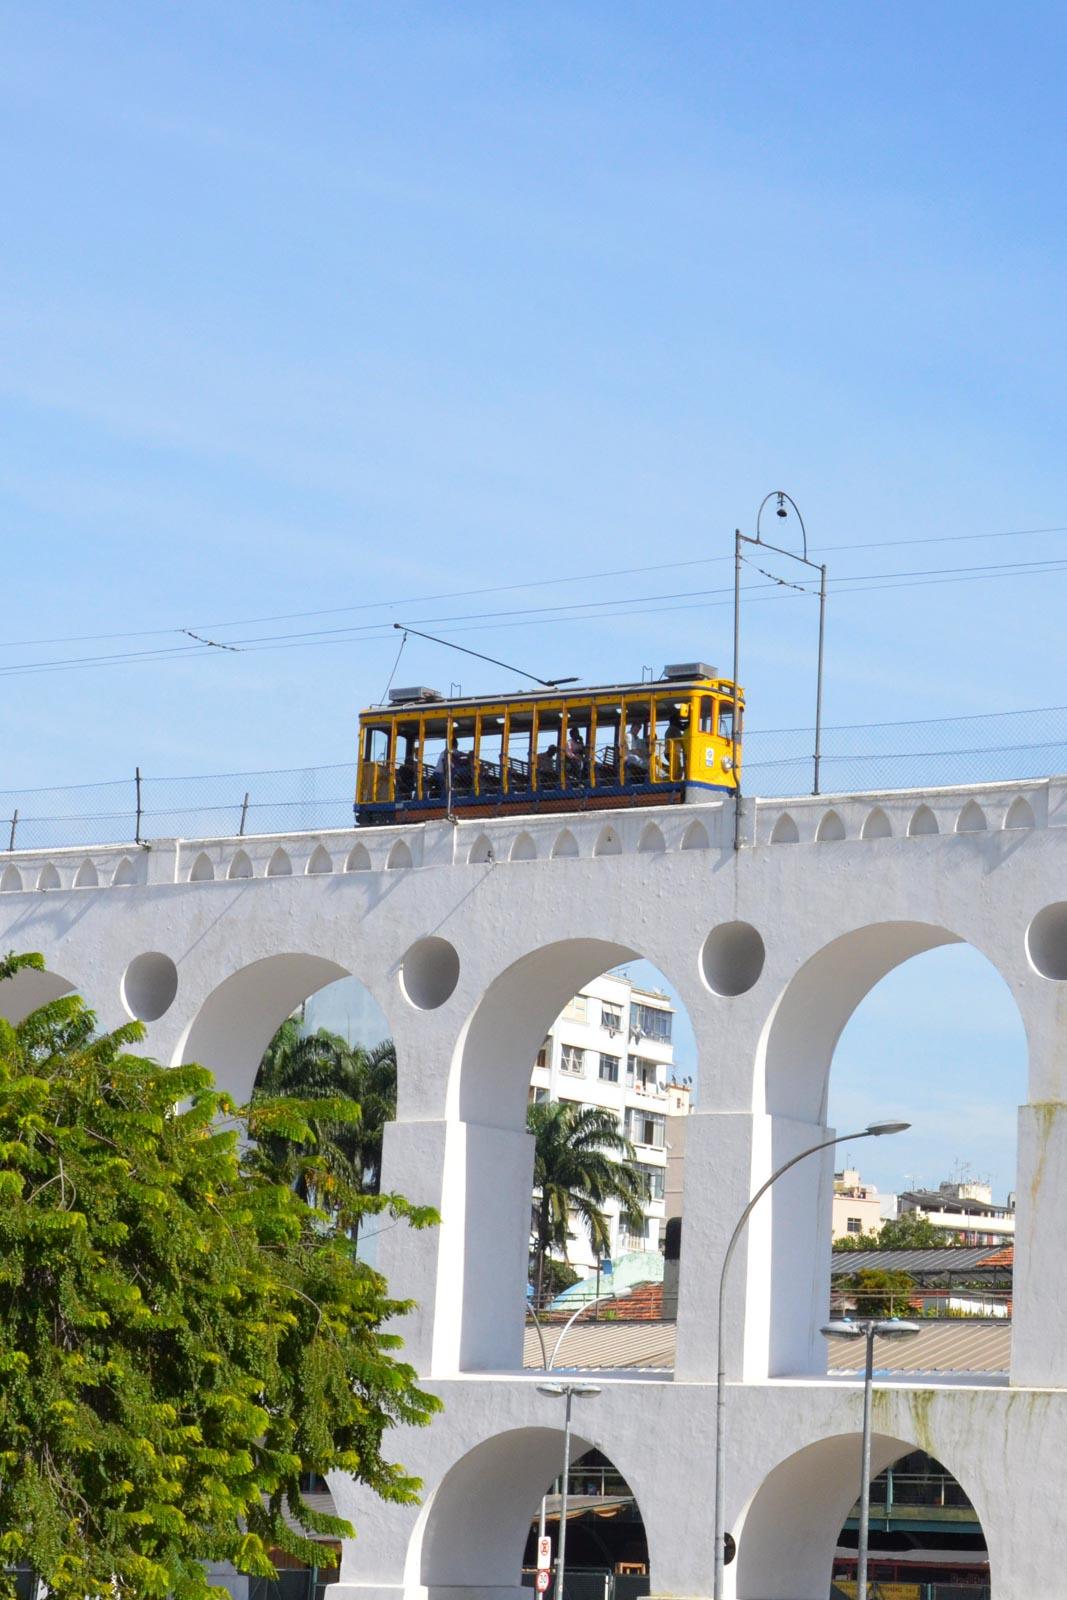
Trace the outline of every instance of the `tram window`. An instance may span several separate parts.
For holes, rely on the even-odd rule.
[[[714,721],[714,702],[711,696],[702,696],[700,702],[699,732],[703,734],[714,734],[715,730]]]
[[[448,725],[447,716],[427,718],[424,724],[424,733],[422,759],[423,773],[423,796],[434,798],[441,797],[445,794],[447,784],[446,771],[446,760]]]
[[[647,700],[626,700],[624,708],[626,726],[624,736],[624,783],[647,783],[649,775],[651,702]]]
[[[532,714],[512,712],[509,717],[506,758],[509,793],[520,793],[529,789],[531,769],[531,737],[533,721]]]
[[[619,783],[620,743],[620,730],[622,726],[622,706],[617,703],[613,705],[598,704],[596,711],[596,744],[594,770],[594,782],[600,786],[611,786]]]
[[[478,762],[479,770],[479,793],[499,792],[501,788],[504,757],[503,742],[504,716],[483,713],[479,718]]]
[[[537,785],[541,790],[559,788],[561,781],[561,739],[562,717],[559,711],[541,710],[538,716],[537,747],[536,757]]]
[[[475,757],[475,740],[476,718],[471,715],[463,718],[454,718],[452,724],[452,784],[454,793],[463,794],[474,792],[476,788]]]
[[[719,737],[728,741],[733,739],[734,708],[732,702],[720,702],[719,707],[718,729]]]
[[[395,760],[396,766],[396,800],[408,800],[416,793],[419,726],[417,722],[397,723],[396,732]]]
[[[688,702],[675,699],[661,699],[656,700],[655,750],[657,757],[656,776],[668,779],[678,779],[684,775],[684,755],[683,742],[686,732],[686,721],[688,717]]]
[[[380,764],[387,762],[389,750],[390,727],[368,727],[366,734],[365,760]]]
[[[565,719],[566,731],[564,750],[567,785],[572,786],[588,786],[590,771],[589,756],[591,721],[591,711],[588,706],[568,708]]]

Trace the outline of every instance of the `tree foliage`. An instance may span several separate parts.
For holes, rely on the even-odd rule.
[[[857,1250],[953,1247],[960,1244],[962,1237],[937,1226],[916,1212],[906,1212],[897,1218],[886,1220],[879,1231],[850,1236],[834,1241],[834,1250]]]
[[[643,1225],[646,1185],[638,1169],[633,1144],[620,1131],[612,1111],[571,1101],[542,1102],[528,1106],[527,1125],[535,1140],[534,1185],[539,1193],[535,1199],[534,1241],[537,1301],[543,1299],[545,1260],[550,1250],[557,1249],[567,1258],[572,1213],[585,1224],[594,1251],[606,1254],[610,1244],[609,1226],[603,1208],[610,1201],[618,1202],[622,1219],[634,1228]]]
[[[265,1105],[285,1098],[309,1102],[307,1121],[310,1138],[290,1139],[282,1132],[261,1132],[260,1147],[263,1158],[278,1176],[287,1174],[304,1198],[314,1199],[336,1214],[345,1196],[377,1195],[380,1187],[384,1125],[396,1115],[396,1056],[392,1041],[388,1039],[368,1050],[324,1029],[305,1035],[294,1017],[280,1026],[263,1057],[252,1100],[253,1116]]]
[[[255,1156],[241,1158],[241,1134],[287,1137],[315,1154],[309,1102],[261,1102],[248,1125],[200,1065],[166,1069],[131,1052],[144,1033],[136,1022],[102,1036],[81,998],[53,1000],[14,1027],[0,1019],[0,1567],[30,1566],[59,1600],[106,1594],[198,1600],[209,1592],[203,1561],[230,1561],[239,1571],[271,1577],[271,1547],[310,1561],[316,1550],[285,1521],[286,1505],[308,1533],[348,1536],[349,1524],[308,1508],[299,1490],[302,1475],[344,1468],[388,1500],[412,1501],[420,1485],[383,1453],[390,1426],[427,1423],[438,1402],[419,1390],[385,1325],[408,1306],[390,1298],[383,1278],[357,1259],[350,1239]],[[393,1195],[364,1201],[421,1226],[434,1218]],[[42,960],[25,955],[0,961],[0,981]]]
[[[890,1317],[909,1314],[911,1307],[911,1299],[915,1289],[914,1281],[906,1272],[875,1268],[860,1268],[852,1275],[835,1281],[834,1288],[853,1299],[856,1312],[863,1317]]]

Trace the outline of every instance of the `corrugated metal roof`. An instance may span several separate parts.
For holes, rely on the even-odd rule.
[[[967,1319],[946,1319],[919,1323],[920,1333],[906,1339],[874,1339],[874,1366],[876,1372],[1007,1372],[1010,1363],[1011,1325],[1006,1320],[982,1321]],[[864,1365],[864,1339],[828,1339],[830,1372],[861,1372]]]
[[[954,1274],[997,1270],[1003,1271],[1012,1264],[999,1261],[991,1268],[988,1263],[995,1256],[1002,1259],[1003,1252],[987,1245],[979,1247],[935,1247],[927,1249],[839,1250],[832,1252],[831,1277],[850,1276],[861,1269],[898,1270],[929,1275],[935,1273]]]
[[[920,1333],[906,1340],[875,1340],[874,1361],[876,1372],[1004,1373],[1009,1369],[1011,1326],[1005,1320],[933,1319],[920,1322]],[[675,1351],[675,1323],[622,1323],[601,1321],[593,1324],[577,1324],[569,1330],[561,1356],[567,1366],[585,1370],[608,1369],[673,1370]],[[864,1358],[862,1340],[828,1340],[829,1372],[861,1372]],[[535,1328],[526,1328],[524,1367],[539,1370],[543,1362]]]

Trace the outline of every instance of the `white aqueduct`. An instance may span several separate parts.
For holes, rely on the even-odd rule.
[[[439,1230],[383,1233],[383,1265],[395,1290],[420,1304],[404,1328],[409,1356],[446,1405],[432,1428],[394,1436],[394,1454],[425,1480],[421,1507],[385,1507],[344,1479],[332,1485],[340,1510],[358,1526],[332,1600],[516,1599],[530,1511],[558,1468],[560,1408],[521,1370],[532,1154],[524,1117],[531,1064],[545,1031],[571,994],[604,969],[641,955],[667,973],[687,1006],[700,1045],[701,1106],[688,1125],[676,1371],[598,1377],[603,1393],[580,1412],[586,1443],[603,1448],[629,1481],[645,1519],[654,1595],[711,1594],[715,1295],[721,1253],[732,1222],[770,1167],[824,1134],[830,1061],[841,1030],[864,995],[894,966],[932,947],[964,940],[987,956],[1013,993],[1029,1040],[1029,1102],[1019,1110],[1017,1246],[1011,1372],[1002,1377],[885,1382],[876,1389],[874,1470],[915,1446],[938,1457],[966,1489],[986,1532],[995,1600],[1060,1600],[1067,1592],[1062,1549],[1067,1499],[1067,779],[1020,785],[746,804],[743,848],[735,852],[730,804],[253,839],[162,840],[138,847],[0,855],[0,948],[43,951],[48,973],[22,975],[0,998],[9,1016],[73,987],[85,991],[107,1026],[139,1015],[159,1060],[202,1060],[237,1097],[248,1093],[263,1049],[281,1020],[308,995],[343,975],[358,975],[387,1015],[398,1048],[400,1104],[386,1135],[384,1183],[440,1210]],[[862,1394],[854,1380],[828,1378],[820,1327],[828,1301],[831,1158],[802,1163],[758,1209],[737,1262],[729,1323],[728,1523],[739,1543],[728,1592],[745,1600],[825,1600],[837,1533],[855,1497]]]

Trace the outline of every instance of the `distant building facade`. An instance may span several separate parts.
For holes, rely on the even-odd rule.
[[[968,1244],[979,1245],[998,1243],[1014,1237],[1015,1227],[1014,1195],[1002,1206],[993,1204],[990,1185],[984,1182],[941,1182],[937,1191],[916,1190],[902,1193],[899,1198],[900,1215],[917,1214],[938,1228]]]
[[[615,1202],[605,1207],[610,1229],[612,1258],[636,1250],[659,1250],[664,1219],[668,1146],[668,1117],[672,1101],[689,1100],[688,1086],[672,1086],[674,1009],[666,994],[637,986],[622,976],[605,974],[574,995],[547,1034],[534,1064],[529,1100],[573,1101],[610,1110],[635,1148],[638,1166],[647,1180],[648,1190],[643,1227],[634,1229],[622,1223]],[[596,1262],[585,1227],[575,1218],[568,1254],[571,1264],[582,1273],[595,1269]]]
[[[834,1187],[832,1201],[832,1242],[880,1231],[883,1220],[882,1208],[883,1200],[875,1186],[862,1182],[858,1169],[846,1168],[834,1174]]]

